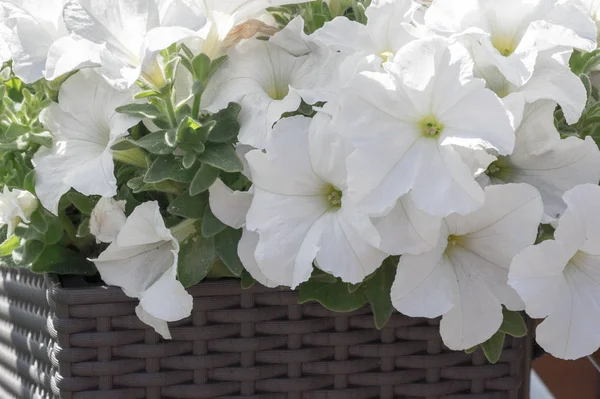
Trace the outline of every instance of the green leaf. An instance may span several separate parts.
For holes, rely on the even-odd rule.
[[[46,246],[42,253],[32,265],[31,270],[36,273],[76,274],[77,275],[95,275],[97,271],[93,263],[87,260],[84,254],[76,252],[61,246]]]
[[[484,353],[487,360],[492,364],[497,363],[502,353],[505,338],[505,334],[499,331],[500,332],[495,333],[492,337],[485,342],[481,344]]]
[[[198,170],[191,183],[189,190],[190,195],[196,195],[206,191],[211,187],[218,177],[220,172],[219,170],[207,164],[203,164]]]
[[[78,227],[76,234],[76,237],[80,238],[89,236],[91,234],[90,229],[90,218],[84,218]]]
[[[210,204],[207,204],[204,209],[201,225],[201,233],[203,237],[211,237],[216,235],[224,230],[227,226],[214,216],[210,208]]]
[[[29,134],[28,139],[29,143],[33,143],[49,148],[51,148],[53,143],[53,136],[48,132],[41,132],[39,133],[33,133]]]
[[[137,99],[141,99],[154,96],[159,96],[162,94],[161,93],[155,90],[144,90],[146,91],[142,91],[136,94],[134,98]]]
[[[338,280],[337,278],[332,275],[321,270],[315,267],[311,275],[311,281],[316,282],[324,283],[328,283],[332,284],[337,282]]]
[[[12,235],[12,236],[8,238],[1,244],[0,245],[0,257],[3,257],[10,256],[14,250],[20,246],[20,243],[21,239],[15,235]]]
[[[382,329],[390,318],[394,310],[390,296],[391,289],[395,276],[397,264],[392,261],[385,260],[381,266],[373,275],[372,277],[363,283],[365,294],[372,308],[374,316],[375,324],[378,329]]]
[[[204,209],[208,202],[207,197],[205,196],[190,196],[187,192],[174,199],[168,207],[168,213],[190,219],[201,219],[204,213]]]
[[[11,139],[15,139],[22,135],[27,133],[31,131],[31,129],[29,126],[25,126],[14,122],[12,122],[8,127],[5,132],[5,137]]]
[[[44,250],[46,245],[40,241],[34,240],[27,241],[21,246],[13,250],[12,255],[13,260],[15,264],[22,266],[28,266],[35,262],[41,255]]]
[[[472,348],[465,349],[465,353],[470,354],[474,353],[478,348],[480,346],[473,346],[475,347],[470,347]]]
[[[42,235],[46,233],[48,229],[48,223],[46,217],[45,217],[42,209],[39,208],[31,214],[30,218],[30,222],[29,224],[30,228],[33,228]]]
[[[207,146],[204,152],[197,158],[202,162],[229,173],[240,172],[243,170],[243,165],[234,148],[231,144],[214,144],[216,145]]]
[[[99,198],[95,196],[91,196],[89,197],[82,194],[78,192],[72,191],[67,194],[69,200],[78,210],[84,214],[89,215],[91,214]]]
[[[217,256],[215,250],[213,238],[202,238],[195,234],[185,239],[181,244],[179,253],[178,264],[178,280],[187,288],[196,284],[204,279],[208,274]]]
[[[317,301],[326,308],[332,311],[339,312],[350,312],[361,308],[367,303],[367,299],[363,290],[359,290],[353,293],[348,292],[348,284],[338,280],[333,284],[327,283],[317,282],[312,279],[300,285],[299,290],[298,302],[301,304],[311,301]]]
[[[527,335],[527,327],[525,322],[522,316],[519,312],[509,310],[503,307],[503,320],[502,324],[500,328],[500,332],[504,333],[511,336],[520,338]]]
[[[219,257],[231,272],[236,276],[240,276],[244,268],[239,258],[237,250],[238,244],[242,234],[242,229],[237,230],[230,227],[228,227],[214,237],[215,247],[216,252]]]
[[[144,177],[144,182],[149,183],[158,183],[167,180],[172,180],[184,183],[190,183],[193,179],[196,171],[184,168],[180,159],[170,156],[158,156],[150,167]]]
[[[249,289],[255,285],[256,281],[250,274],[247,270],[243,270],[242,272],[241,279],[241,285],[242,289]]]
[[[184,168],[189,169],[195,164],[197,157],[195,153],[193,152],[186,152],[183,157],[182,160],[182,164]]]
[[[153,154],[160,155],[164,155],[171,154],[174,150],[174,148],[168,145],[165,140],[165,133],[164,129],[159,131],[153,132],[132,143],[144,149]]]
[[[35,170],[30,170],[25,177],[23,185],[24,190],[28,191],[31,193],[35,194]]]
[[[206,81],[210,72],[210,68],[211,62],[210,58],[205,54],[202,53],[196,56],[192,60],[192,68],[193,66],[195,80]]]
[[[228,57],[226,54],[215,59],[211,62],[210,68],[208,76],[209,78],[224,64]]]
[[[218,112],[211,117],[211,120],[215,121],[216,125],[212,129],[208,138],[209,141],[217,143],[223,143],[231,140],[238,136],[240,128],[240,124],[238,120],[239,114],[241,111],[241,107],[239,104],[231,102],[228,107]]]
[[[117,112],[134,116],[143,118],[154,119],[161,118],[162,114],[157,108],[157,107],[151,104],[136,104],[130,104],[123,106],[117,107],[116,110]]]

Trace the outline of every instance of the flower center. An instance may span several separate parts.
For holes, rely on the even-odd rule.
[[[385,51],[378,54],[378,56],[383,60],[382,63],[384,63],[392,59],[393,59],[395,54],[391,51]]]
[[[338,208],[340,208],[342,204],[342,199],[343,195],[342,191],[331,185],[326,188],[325,193],[326,198],[331,207]]]
[[[422,135],[426,137],[433,138],[437,138],[442,132],[445,126],[437,120],[435,116],[430,115],[423,118],[419,123]]]
[[[518,41],[514,36],[504,35],[493,35],[491,40],[493,47],[497,49],[503,56],[507,57],[511,55],[516,49],[518,45]]]
[[[269,97],[274,100],[282,100],[288,95],[289,91],[289,86],[283,82],[277,81],[273,81],[266,87],[266,92]]]
[[[507,158],[501,156],[497,158],[499,159],[490,164],[485,172],[489,176],[506,182],[510,181],[510,176],[512,172],[512,169],[509,162]]]
[[[449,235],[447,241],[447,248],[449,249],[453,247],[459,246],[463,236]]]

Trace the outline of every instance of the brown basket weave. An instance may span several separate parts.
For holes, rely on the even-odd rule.
[[[375,329],[369,308],[346,314],[331,313],[315,303],[298,305],[296,292],[255,287],[247,291],[241,289],[238,281],[204,282],[190,290],[194,298],[194,309],[191,317],[171,325],[172,341],[165,341],[139,321],[134,312],[137,302],[125,296],[119,289],[107,287],[63,288],[55,281],[47,280],[44,288],[39,279],[25,272],[2,269],[0,285],[0,354],[0,398],[58,397],[69,399],[247,398],[276,399],[291,398],[330,399],[378,398],[526,399],[530,366],[530,341],[526,339],[508,339],[504,353],[497,365],[488,364],[480,350],[471,355],[450,351],[441,343],[437,320],[410,318],[395,313],[384,330]],[[16,332],[22,327],[36,332],[31,336],[16,333],[13,337],[4,327],[12,324]],[[32,315],[20,315],[32,306],[37,308],[35,323]],[[47,304],[40,293],[45,291],[49,294]],[[13,290],[20,285],[24,289],[18,293]],[[39,393],[23,394],[34,389]]]

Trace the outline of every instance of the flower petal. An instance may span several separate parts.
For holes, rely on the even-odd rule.
[[[209,190],[209,200],[211,209],[213,213],[220,221],[229,226],[238,229],[244,226],[246,222],[246,218],[252,199],[252,192],[234,191],[227,186],[218,178]]]

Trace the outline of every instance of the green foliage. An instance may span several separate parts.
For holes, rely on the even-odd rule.
[[[333,282],[326,282],[311,278],[310,280],[300,285],[299,290],[298,300],[300,304],[306,303],[312,301],[318,302],[326,308],[333,311],[340,312],[350,312],[359,309],[365,305],[368,301],[366,296],[364,290],[358,290],[352,293],[349,291],[349,284],[337,279]]]
[[[509,310],[503,307],[503,321],[498,331],[486,341],[479,345],[464,351],[468,353],[472,353],[477,350],[478,347],[481,347],[486,358],[490,363],[495,364],[499,360],[502,353],[504,343],[506,335],[507,335],[519,338],[527,335],[527,327],[522,315],[518,312]]]
[[[398,261],[398,257],[390,257],[384,261],[381,267],[363,283],[365,295],[372,308],[374,316],[375,324],[378,329],[382,329],[387,323],[394,310],[390,296],[391,288],[395,277]]]

